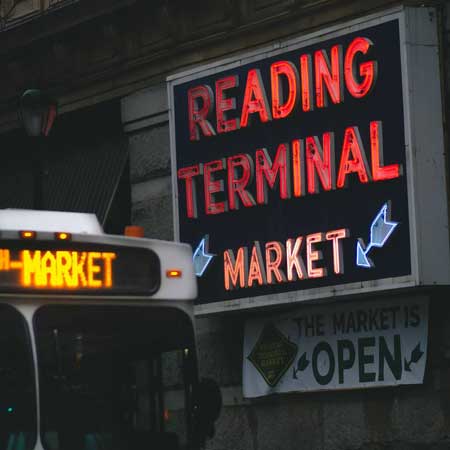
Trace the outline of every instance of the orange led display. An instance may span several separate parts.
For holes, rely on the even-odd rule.
[[[149,248],[109,244],[99,244],[88,242],[74,242],[69,235],[68,239],[53,241],[42,241],[4,240],[0,249],[0,289],[4,292],[36,292],[48,294],[92,295],[104,292],[106,296],[123,295],[151,295],[159,289],[161,277],[159,257]]]
[[[112,262],[118,256],[114,253],[106,252],[94,252],[58,251],[24,250],[19,253],[19,260],[16,261],[17,267],[21,269],[21,274],[20,281],[23,286],[28,286],[50,288],[72,288],[87,287],[91,288],[112,287],[113,283],[112,274]]]
[[[49,288],[111,288],[113,284],[112,265],[117,256],[115,252],[82,252],[61,250],[57,251],[23,250],[18,252],[18,258],[13,260],[9,249],[0,249],[0,271],[18,270],[20,274],[19,279],[19,284],[24,287]]]

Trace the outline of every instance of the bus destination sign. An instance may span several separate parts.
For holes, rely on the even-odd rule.
[[[46,242],[35,243],[14,241],[3,241],[0,245],[0,285],[5,292],[29,292],[70,294],[139,295],[150,295],[156,292],[160,283],[160,272],[159,261],[155,253],[148,249],[132,247],[125,247],[109,245],[99,245],[87,243],[70,243],[66,244]]]
[[[169,92],[175,200],[175,230],[179,240],[192,244],[199,285],[198,311],[209,312],[333,296],[341,293],[407,286],[415,283],[415,227],[412,212],[412,173],[407,117],[408,105],[404,98],[406,75],[401,13],[385,19],[362,23],[286,43],[276,48],[205,67],[169,79]]]

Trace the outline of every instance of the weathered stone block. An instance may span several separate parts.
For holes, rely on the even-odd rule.
[[[129,135],[130,167],[131,183],[138,183],[156,177],[170,174],[170,150],[168,124],[162,126],[158,126],[139,131]]]
[[[418,444],[429,444],[438,442],[442,438],[441,434],[445,425],[445,421],[437,394],[423,388],[402,390],[402,395],[396,395],[391,414],[391,420],[396,440]]]
[[[320,428],[321,422],[320,402],[318,402],[310,396],[302,396],[292,394],[274,397],[254,401],[252,408],[255,408],[255,417],[253,426],[257,429],[257,450],[279,450],[322,449],[322,432]],[[335,447],[328,448],[335,450]]]
[[[241,407],[228,407],[223,409],[215,427],[216,432],[214,438],[207,442],[206,449],[209,450],[261,450],[255,445],[256,429],[250,426],[249,419],[249,413],[248,409]]]
[[[337,450],[346,450],[363,448],[363,443],[368,440],[368,436],[365,418],[363,396],[361,392],[356,393],[344,392],[334,392],[336,393],[321,394],[323,413],[322,422],[323,432],[323,448]]]
[[[214,378],[221,386],[232,385],[240,385],[242,382],[242,359],[243,337],[243,326],[242,321],[239,317],[234,320],[229,318],[215,318],[213,319],[203,318],[197,320],[199,366],[200,372],[200,376]]]
[[[132,213],[131,218],[133,224],[143,226],[145,231],[145,237],[169,240],[173,240],[172,198],[171,191],[171,177],[163,177],[154,179],[146,182],[132,185]]]

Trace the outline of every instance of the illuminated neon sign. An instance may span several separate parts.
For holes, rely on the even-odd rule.
[[[379,20],[363,20],[355,25],[313,35],[311,39],[301,38],[231,60],[171,77],[169,83],[175,202],[175,233],[178,240],[192,244],[199,264],[199,304],[204,312],[335,296],[341,293],[365,292],[398,283],[413,285],[417,273],[415,221],[427,215],[413,214],[415,197],[413,170],[428,169],[427,176],[437,169],[424,157],[421,164],[412,165],[412,139],[422,139],[420,133],[407,134],[415,128],[422,129],[423,118],[405,126],[405,120],[411,116],[408,101],[403,95],[408,84],[404,53],[408,51],[400,38],[404,24],[398,13]],[[433,211],[435,216],[447,221],[446,214]],[[420,189],[429,189],[423,181]],[[209,236],[206,248],[204,236]],[[436,150],[435,159],[442,155]]]
[[[251,126],[253,120],[263,122],[284,119],[295,113],[297,109],[308,112],[316,108],[325,108],[330,104],[344,103],[344,94],[360,99],[368,95],[374,87],[377,76],[377,61],[370,58],[361,62],[365,55],[373,53],[373,43],[368,37],[356,36],[345,48],[339,44],[326,48],[321,48],[309,53],[300,53],[295,61],[277,59],[269,65],[269,82],[265,83],[261,69],[252,67],[245,72],[243,78],[238,73],[215,78],[215,82],[196,85],[188,89],[187,94],[189,138],[192,142]],[[237,99],[232,94],[243,80],[245,88],[239,110]],[[298,100],[300,90],[302,99],[300,106]],[[315,83],[315,91],[312,86],[312,79]],[[235,118],[228,118],[234,113]],[[270,88],[270,97],[267,95]]]
[[[308,136],[304,139],[293,139],[291,144],[281,143],[277,147],[272,161],[267,148],[257,149],[254,156],[246,153],[182,168],[178,170],[178,178],[184,185],[187,218],[197,218],[199,213],[198,204],[204,204],[203,214],[210,215],[222,214],[236,210],[241,206],[249,208],[267,204],[269,200],[268,189],[275,190],[279,199],[284,200],[339,189],[346,189],[350,177],[362,184],[399,178],[401,173],[401,164],[379,165],[384,158],[382,151],[382,123],[378,121],[371,121],[366,132],[370,137],[366,147],[370,148],[370,153],[366,151],[361,138],[359,127],[351,126],[346,128],[341,138],[342,144],[337,172],[335,168],[336,155],[335,132],[326,132],[321,136]],[[200,202],[201,193],[193,188],[199,176],[203,178],[202,183],[204,187],[204,203]],[[302,185],[302,180],[306,180],[306,189]],[[367,164],[369,153],[371,164]],[[221,193],[223,200],[217,200]],[[250,189],[254,180],[254,190]]]
[[[224,261],[224,282],[226,290],[263,285],[292,282],[292,281],[326,277],[330,269],[337,275],[344,273],[343,258],[341,240],[349,237],[349,231],[344,229],[321,232],[289,239],[284,243],[275,241],[266,243],[262,252],[260,242],[255,242],[250,252],[247,247],[240,247],[235,255],[232,249],[226,249],[223,255]],[[320,243],[332,245],[330,268],[321,266],[323,258],[322,252],[317,248]]]
[[[382,248],[383,247],[398,224],[398,222],[394,222],[390,220],[391,211],[390,210],[390,203],[385,203],[373,221],[370,227],[370,241],[366,248],[362,239],[358,239],[356,250],[356,264],[361,267],[371,268],[374,267],[374,263],[367,256],[372,247]]]
[[[207,252],[208,244],[208,236],[205,236],[200,242],[193,255],[194,269],[197,276],[201,277],[207,268],[213,256]]]
[[[143,295],[153,293],[159,287],[160,279],[159,261],[156,255],[148,249],[122,247],[103,245],[96,245],[85,243],[62,243],[38,242],[28,243],[12,241],[3,241],[0,250],[0,285],[4,291],[42,292],[77,293],[86,294],[90,292],[97,293],[103,292],[107,295],[125,294],[136,294]]]

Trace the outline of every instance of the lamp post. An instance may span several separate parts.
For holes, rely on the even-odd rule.
[[[19,118],[28,136],[36,140],[36,151],[33,151],[33,159],[34,191],[33,205],[34,209],[42,209],[42,173],[43,171],[42,162],[44,150],[43,139],[48,136],[50,132],[57,114],[57,103],[46,94],[37,89],[28,89],[21,95],[19,106]]]

